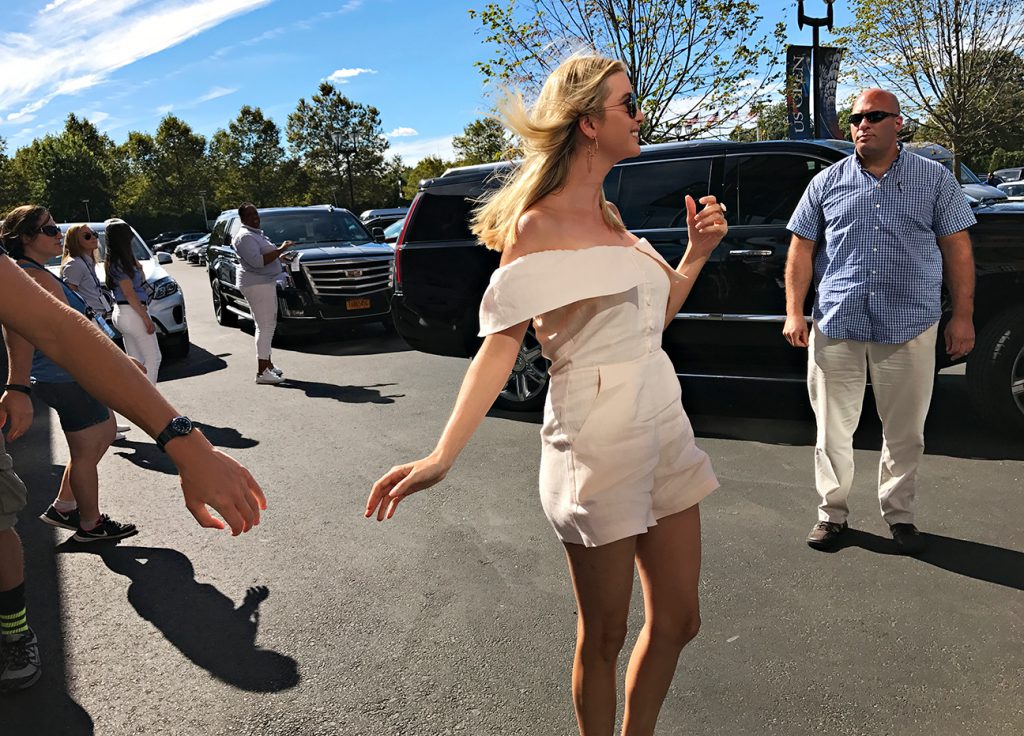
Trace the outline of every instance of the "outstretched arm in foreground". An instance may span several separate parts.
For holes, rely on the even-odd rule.
[[[411,494],[427,488],[443,480],[507,381],[529,323],[523,322],[501,332],[489,335],[471,364],[460,389],[453,411],[433,452],[419,460],[394,467],[374,484],[366,505],[365,516],[370,517],[376,512],[378,521],[391,518],[401,500]]]
[[[81,315],[39,287],[9,258],[0,256],[0,322],[23,337],[72,374],[80,385],[100,402],[130,419],[152,436],[158,435],[178,412],[149,382],[128,357]],[[229,456],[215,449],[197,429],[189,435],[174,439],[166,445],[167,454],[179,469],[186,507],[203,527],[222,529],[225,524],[211,515],[208,505],[221,515],[236,535],[259,523],[260,510],[267,508],[264,494],[246,468]]]

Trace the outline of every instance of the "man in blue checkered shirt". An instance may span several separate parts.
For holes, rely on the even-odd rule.
[[[806,540],[814,549],[834,549],[847,527],[847,500],[854,474],[853,434],[858,424],[868,372],[884,432],[877,486],[881,511],[899,551],[908,555],[924,551],[924,540],[914,524],[913,506],[916,474],[924,448],[924,426],[933,387],[942,283],[944,278],[952,301],[952,316],[944,331],[945,350],[953,360],[965,356],[973,347],[974,263],[967,229],[977,222],[958,183],[944,166],[904,150],[897,137],[903,123],[897,97],[882,89],[867,89],[855,101],[849,121],[857,153],[814,176],[787,226],[792,235],[786,270],[787,319],[782,334],[793,347],[808,347],[808,387],[816,418],[815,479],[820,500],[817,523]],[[802,309],[812,278],[816,287],[811,332]]]

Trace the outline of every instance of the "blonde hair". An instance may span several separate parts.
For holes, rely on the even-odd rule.
[[[578,141],[577,131],[579,118],[589,115],[603,120],[608,78],[615,73],[627,73],[627,68],[622,62],[594,55],[574,55],[557,67],[546,80],[535,104],[528,110],[520,93],[508,93],[498,105],[501,122],[519,137],[524,156],[521,163],[500,188],[484,195],[471,221],[472,232],[486,247],[500,252],[516,240],[518,223],[522,215],[542,198],[564,186]],[[601,203],[605,222],[616,231],[625,231],[624,226],[610,209],[602,192]]]
[[[86,226],[85,224],[75,224],[68,228],[64,237],[64,249],[61,264],[62,268],[71,258],[81,258],[85,249],[81,235]]]

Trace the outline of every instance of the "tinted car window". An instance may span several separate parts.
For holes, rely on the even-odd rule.
[[[723,197],[723,201],[735,203],[735,214],[729,218],[732,225],[742,226],[787,224],[791,215],[810,180],[820,171],[829,166],[826,162],[795,154],[781,155],[758,155],[729,157],[726,169]]]
[[[268,238],[275,243],[291,240],[298,245],[332,242],[366,243],[372,241],[371,236],[358,220],[351,214],[339,211],[306,211],[305,210],[275,213],[261,213],[261,227]]]
[[[625,165],[612,170],[604,185],[606,197],[618,207],[627,228],[632,229],[674,228],[685,227],[685,195],[689,194],[696,199],[708,195],[711,158],[670,161]]]
[[[428,191],[423,193],[417,206],[407,234],[407,241],[475,240],[468,226],[471,214],[476,202],[461,195],[444,195],[432,194]]]

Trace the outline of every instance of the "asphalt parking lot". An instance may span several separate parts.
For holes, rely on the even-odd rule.
[[[19,525],[26,546],[30,618],[42,641],[45,675],[30,691],[0,699],[0,734],[311,734],[537,736],[574,733],[568,678],[576,615],[561,548],[542,515],[535,488],[539,419],[495,413],[487,419],[445,483],[403,504],[394,523],[367,522],[361,512],[370,483],[391,465],[427,452],[446,419],[466,362],[413,352],[375,326],[281,346],[274,357],[292,379],[283,387],[254,386],[252,334],[215,325],[203,270],[177,262],[168,269],[184,286],[194,347],[188,361],[166,365],[159,388],[199,423],[212,441],[248,464],[265,488],[271,505],[260,528],[238,539],[198,528],[185,510],[168,462],[136,429],[101,464],[101,498],[110,515],[138,522],[141,534],[109,549],[81,549],[35,519],[51,500],[67,453],[57,427],[42,409],[30,435],[9,448],[30,490],[30,504]],[[813,552],[802,541],[816,517],[811,465],[814,428],[802,386],[697,380],[684,383],[684,405],[723,485],[703,505],[702,633],[686,648],[658,733],[715,735],[801,734],[1020,736],[1024,712],[1024,438],[982,424],[971,414],[961,376],[939,376],[927,430],[928,449],[921,471],[918,518],[931,546],[919,560],[895,555],[873,496],[880,431],[869,400],[856,438],[858,470],[847,544],[832,554]],[[630,630],[640,627],[638,596]]]

